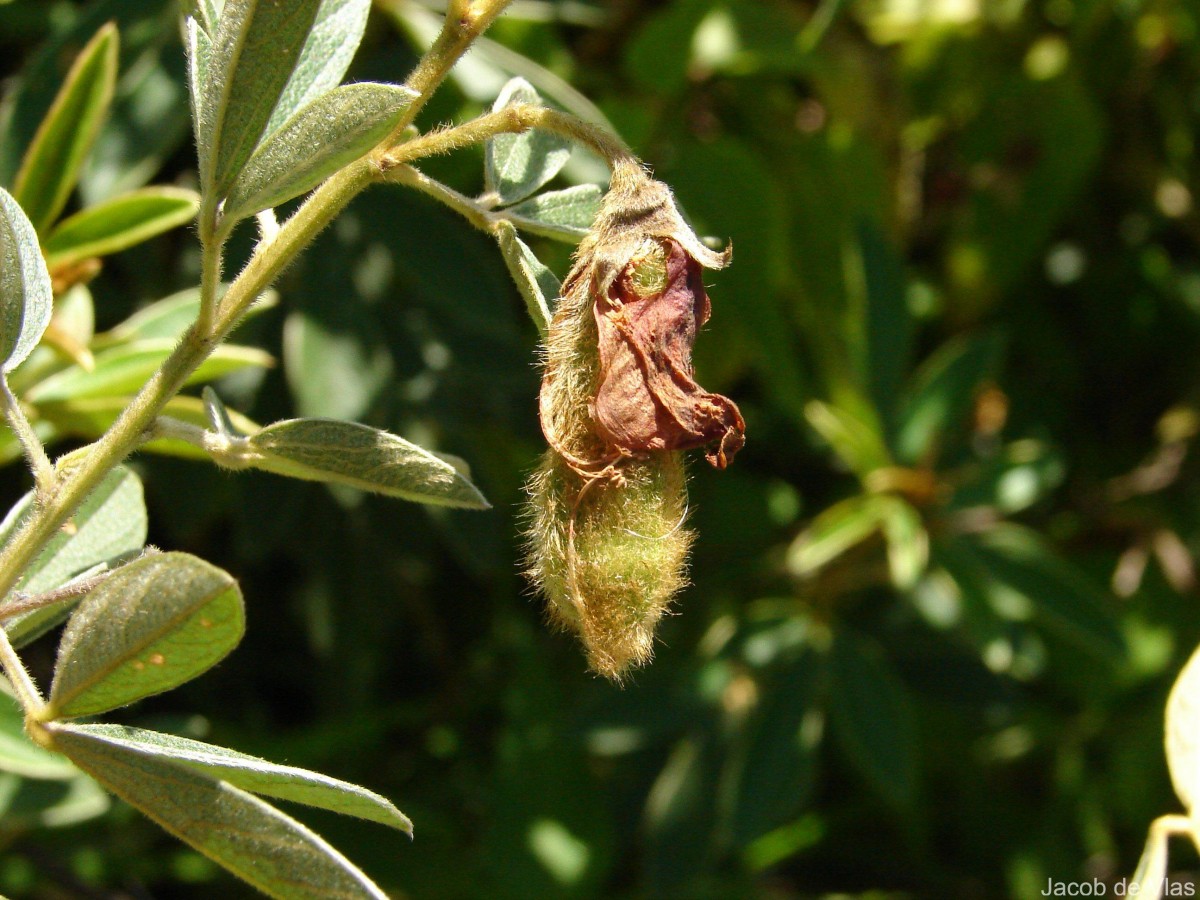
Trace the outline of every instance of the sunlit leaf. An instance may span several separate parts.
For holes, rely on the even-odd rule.
[[[83,210],[58,224],[43,244],[50,267],[68,265],[86,258],[108,255],[135,245],[192,220],[199,206],[199,197],[193,191],[171,187],[150,187],[124,194]]]
[[[547,335],[551,316],[550,302],[558,298],[561,286],[556,276],[538,260],[529,247],[517,236],[515,228],[507,223],[499,223],[496,234],[506,265],[518,289],[526,303],[527,310],[543,338]]]
[[[250,462],[254,467],[290,477],[345,485],[398,498],[437,505],[482,509],[490,506],[474,485],[450,463],[395,435],[355,423],[324,419],[293,419],[269,425],[248,438],[248,444],[257,454]]]
[[[929,559],[929,538],[919,511],[907,501],[899,497],[887,496],[879,499],[887,501],[883,508],[881,519],[881,530],[887,544],[887,554],[892,584],[899,590],[907,590],[913,587],[924,573]]]
[[[141,482],[132,471],[120,466],[111,472],[83,502],[65,529],[61,529],[52,537],[18,586],[19,591],[33,595],[53,590],[101,564],[113,565],[141,551],[147,535],[147,518]],[[8,619],[4,626],[11,640],[18,645],[30,641],[64,618],[78,598]],[[0,541],[8,541],[18,525],[32,512],[34,499],[31,492],[17,502],[0,526]]]
[[[373,821],[412,834],[412,822],[386,798],[358,786],[311,771],[277,764],[221,747],[167,734],[122,726],[97,724],[71,726],[71,735],[82,734],[101,742],[141,754],[173,762],[251,793],[320,808]]]
[[[107,332],[96,336],[94,346],[98,349],[145,339],[165,339],[178,340],[198,316],[200,305],[199,288],[188,288],[149,304],[137,311]],[[257,299],[248,311],[248,318],[277,306],[279,297],[275,291],[269,290]],[[223,292],[224,284],[219,290]]]
[[[320,0],[296,0],[284,4],[269,0],[226,0],[221,13],[201,89],[198,127],[202,192],[222,196],[258,146],[277,103],[295,67],[317,13]]]
[[[94,369],[88,371],[80,367],[72,367],[49,377],[28,390],[25,398],[36,404],[135,392],[152,376],[175,348],[175,341],[158,338],[146,338],[111,347],[96,354]],[[187,384],[208,381],[247,367],[270,368],[275,363],[270,354],[257,348],[231,344],[222,344],[188,377]]]
[[[570,143],[564,137],[539,129],[532,129],[521,134],[501,134],[489,140],[485,147],[485,179],[488,190],[496,193],[502,205],[516,202],[527,197],[549,181],[560,171],[570,157]],[[541,99],[536,90],[524,79],[516,78],[507,83],[492,107],[496,110],[518,104],[530,104],[541,105]]]
[[[148,555],[123,566],[86,595],[72,615],[60,641],[54,680],[49,698],[47,718],[70,718],[104,712],[185,683],[220,661],[239,643],[244,630],[244,610],[240,591],[230,574],[183,552]]]
[[[333,89],[317,98],[285,122],[259,146],[236,177],[225,204],[224,215],[232,222],[285,202],[311,189],[343,166],[366,153],[387,135],[413,97],[409,89],[387,84],[359,83]]]
[[[111,23],[102,27],[80,53],[26,153],[13,185],[13,196],[26,211],[37,232],[43,232],[60,213],[76,183],[85,158],[96,138],[113,96],[118,66],[118,38],[116,28]]]
[[[0,358],[3,372],[8,373],[26,359],[35,347],[50,321],[53,307],[53,295],[50,279],[33,226],[12,195],[0,188]]]
[[[289,900],[324,900],[333,897],[386,899],[386,895],[334,848],[303,825],[248,792],[179,763],[92,736],[72,725],[54,724],[49,729],[56,747],[113,793],[148,816],[165,829],[271,897]]]
[[[590,228],[600,206],[604,190],[598,185],[586,184],[539,194],[504,210],[505,217],[520,228],[552,238],[574,242],[582,238]]]
[[[789,571],[800,576],[809,576],[851,548],[861,543],[879,530],[891,507],[890,498],[877,495],[861,494],[845,499],[822,511],[795,540],[788,551],[787,562]]]
[[[314,99],[340,84],[362,39],[371,5],[370,0],[321,0],[316,16],[298,60],[273,112],[264,134],[271,135],[299,110],[309,105]]]
[[[804,407],[805,416],[810,424],[832,448],[849,468],[861,477],[890,464],[890,459],[885,442],[875,423],[866,421],[839,406],[811,399]]]

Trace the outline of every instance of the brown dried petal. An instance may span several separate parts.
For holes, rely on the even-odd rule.
[[[703,285],[701,265],[673,239],[661,239],[666,252],[666,284],[661,293],[641,299],[630,284],[632,263],[615,279],[606,294],[596,297],[594,313],[599,333],[600,381],[592,412],[600,436],[613,447],[628,452],[683,450],[715,443],[707,452],[708,462],[723,469],[744,444],[744,422],[736,405],[729,398],[703,390],[695,381],[691,356],[698,329],[709,319],[710,305]]]

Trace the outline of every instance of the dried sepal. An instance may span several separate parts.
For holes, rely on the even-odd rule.
[[[702,267],[723,268],[730,256],[707,249],[683,220],[667,187],[649,177],[635,162],[617,163],[611,186],[591,231],[581,243],[548,332],[539,407],[542,429],[551,448],[529,482],[528,574],[548,599],[551,620],[580,634],[593,669],[615,680],[652,656],[654,628],[685,581],[686,558],[693,536],[683,525],[688,507],[681,450],[709,445],[708,460],[722,469],[743,444],[744,421],[732,400],[703,390],[695,381],[691,358],[696,333],[709,317],[711,307],[703,286]]]

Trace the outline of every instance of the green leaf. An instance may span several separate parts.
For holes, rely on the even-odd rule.
[[[947,504],[949,508],[957,510],[978,507],[992,507],[1004,514],[1009,515],[1026,509],[1041,500],[1061,484],[1065,474],[1065,464],[1060,454],[1044,443],[1030,438],[1014,442],[970,470]]]
[[[891,462],[885,442],[875,423],[853,414],[840,406],[813,400],[804,405],[804,413],[809,423],[833,449],[844,463],[860,478],[864,478],[875,470],[888,466]]]
[[[387,799],[361,787],[311,771],[277,764],[221,747],[163,733],[116,725],[76,725],[69,726],[71,735],[84,734],[99,741],[167,761],[171,761],[254,794],[294,802],[372,821],[403,831],[411,836],[412,822]]]
[[[248,446],[259,454],[249,461],[256,468],[295,478],[346,485],[380,494],[429,504],[486,510],[490,506],[475,486],[451,464],[418,446],[390,433],[355,423],[324,419],[293,419],[271,424],[247,438]]]
[[[971,409],[982,383],[997,369],[1004,345],[1002,338],[994,333],[951,339],[920,366],[914,378],[912,389],[902,411],[896,444],[898,459],[913,464],[930,462],[950,443],[961,444],[969,431]]]
[[[72,725],[52,724],[48,727],[56,747],[118,797],[143,812],[163,828],[268,895],[283,900],[327,900],[331,897],[387,899],[384,893],[328,843],[306,827],[250,793],[174,761],[97,738]]]
[[[39,233],[45,231],[60,213],[77,181],[80,170],[105,118],[114,92],[118,63],[118,37],[116,27],[110,23],[102,27],[83,49],[72,66],[61,89],[27,150],[14,182],[13,194]]]
[[[111,808],[110,797],[92,778],[72,767],[74,778],[58,780],[25,779],[13,774],[0,773],[0,815],[6,834],[19,833],[36,829],[68,827],[101,816]]]
[[[40,419],[53,427],[57,435],[72,436],[90,440],[99,438],[133,400],[132,395],[114,395],[89,398],[77,398],[56,403],[39,404],[38,409]],[[180,395],[171,399],[162,411],[162,415],[202,427],[209,427],[209,422],[204,404],[200,398]],[[211,456],[200,448],[180,440],[158,439],[142,444],[138,450],[210,462]],[[257,423],[240,413],[230,410],[229,414],[238,429],[243,433],[251,433],[259,428]]]
[[[516,230],[510,223],[498,222],[495,234],[507,267],[542,338],[547,336],[551,317],[549,301],[558,299],[562,286],[556,276],[538,260],[532,251],[517,235]]]
[[[878,495],[860,494],[845,499],[822,511],[794,541],[788,551],[787,564],[789,571],[801,577],[809,576],[851,548],[859,544],[878,531],[891,506],[889,498]]]
[[[304,415],[355,420],[364,414],[393,380],[393,363],[390,350],[380,338],[380,322],[364,304],[346,304],[318,317],[312,312],[295,310],[286,317],[283,330],[283,354],[287,379],[299,411]]]
[[[38,780],[64,780],[78,777],[79,771],[61,756],[44,749],[33,742],[25,732],[23,711],[13,695],[7,681],[0,678],[0,771]]]
[[[205,168],[207,159],[211,157],[211,135],[208,129],[201,126],[201,112],[204,99],[212,89],[209,82],[212,54],[212,30],[207,29],[196,17],[188,16],[184,23],[184,34],[188,71],[188,84],[191,101],[193,124],[201,170]]]
[[[1177,678],[1168,698],[1165,716],[1165,749],[1171,780],[1177,795],[1186,810],[1192,814],[1200,794],[1200,648],[1191,655]]]
[[[409,89],[388,84],[358,83],[334,89],[320,96],[298,112],[262,143],[237,176],[226,201],[224,215],[229,223],[285,202],[310,190],[340,168],[365,154],[388,134],[414,96]]]
[[[910,503],[898,496],[883,496],[879,498],[884,502],[881,521],[882,533],[887,544],[889,571],[893,586],[898,590],[908,590],[915,586],[926,570],[929,559],[929,538],[919,511]]]
[[[112,471],[84,501],[66,529],[60,530],[50,540],[16,588],[26,594],[39,594],[59,588],[74,578],[102,564],[111,566],[141,551],[147,535],[147,518],[141,482],[133,472],[122,466]],[[76,601],[71,600],[6,620],[5,628],[14,644],[27,643],[64,618]],[[0,541],[7,542],[16,528],[32,510],[34,500],[32,491],[17,502],[0,526]]]
[[[177,341],[198,316],[200,305],[199,288],[188,288],[149,304],[136,312],[107,332],[97,335],[92,348],[97,350],[119,344],[145,339],[166,339]],[[279,296],[274,290],[268,290],[258,298],[248,311],[250,317],[272,308],[278,304]],[[226,286],[222,285],[219,292],[223,293]]]
[[[98,714],[171,689],[192,679],[223,659],[240,641],[244,631],[244,613],[241,592],[230,574],[184,552],[145,556],[118,569],[83,599],[69,620],[61,638],[46,718],[57,719]]]
[[[161,186],[146,188],[121,195],[81,211],[58,224],[44,243],[48,266],[65,266],[83,259],[108,255],[128,248],[194,219],[199,206],[199,197],[191,190]]]
[[[576,242],[588,232],[599,210],[604,191],[598,184],[583,184],[557,191],[541,193],[505,210],[503,215],[517,227],[554,239]]]
[[[94,370],[90,371],[74,366],[53,375],[29,389],[26,395],[28,401],[37,404],[135,392],[152,376],[175,348],[176,341],[149,337],[106,349],[96,354]],[[257,348],[223,343],[188,377],[187,384],[209,381],[247,367],[269,368],[275,363],[271,355]]]
[[[202,193],[222,197],[254,152],[300,56],[317,11],[319,0],[295,0],[285,3],[268,0],[226,0],[213,41],[206,77],[202,78],[198,128]]]
[[[48,271],[42,255],[34,228],[12,195],[0,187],[0,355],[3,359],[2,371],[7,374],[26,359],[37,344],[49,323],[53,308],[53,293]]]
[[[1117,625],[1112,599],[1072,565],[1058,556],[1035,531],[1009,523],[1002,523],[979,536],[976,545],[992,583],[992,590],[1014,594],[1027,600],[1037,621],[1065,639],[1105,660],[1119,659],[1125,652],[1124,640]]]
[[[315,19],[293,72],[276,105],[264,134],[271,135],[298,111],[311,103],[318,97],[339,85],[362,39],[371,5],[370,0],[321,0]]]
[[[522,134],[501,134],[489,140],[485,147],[485,180],[487,189],[498,196],[501,205],[507,205],[528,197],[553,178],[562,169],[571,155],[570,142],[561,136],[538,129],[532,129]],[[493,107],[494,111],[517,104],[543,104],[535,88],[522,78],[514,78],[505,85]]]
[[[882,795],[898,807],[912,807],[917,789],[917,742],[911,702],[901,683],[878,649],[857,635],[842,630],[835,633],[831,662],[832,682],[828,705],[835,734],[853,764]]]
[[[823,733],[824,712],[817,703],[824,669],[823,656],[808,647],[769,687],[747,736],[747,745],[739,766],[738,793],[731,824],[734,839],[742,845],[796,818],[808,803],[815,782],[818,751]]]

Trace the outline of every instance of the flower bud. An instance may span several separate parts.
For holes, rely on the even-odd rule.
[[[655,626],[685,582],[686,558],[693,534],[682,526],[688,512],[682,450],[708,446],[707,459],[723,469],[744,443],[744,423],[735,403],[696,384],[690,355],[698,331],[711,314],[702,279],[702,267],[724,267],[730,254],[708,250],[681,218],[668,188],[631,163],[619,163],[593,229],[580,245],[547,335],[539,407],[542,429],[550,447],[529,482],[528,573],[548,599],[551,620],[581,635],[592,668],[614,680],[651,657]]]

